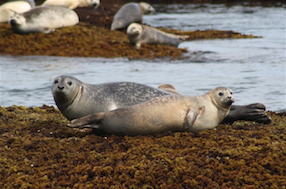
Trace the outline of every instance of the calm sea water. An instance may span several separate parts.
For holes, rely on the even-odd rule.
[[[170,27],[183,30],[203,30],[207,29],[230,30],[263,37],[254,39],[244,39],[200,40],[184,42],[178,47],[190,50],[189,59],[182,61],[157,60],[153,61],[139,60],[130,60],[122,58],[113,59],[97,58],[74,58],[39,56],[0,56],[0,106],[20,105],[27,106],[55,105],[50,90],[52,81],[56,76],[64,74],[74,76],[85,82],[94,84],[99,83],[119,81],[130,81],[144,83],[155,87],[163,83],[172,83],[180,93],[188,95],[200,95],[217,86],[225,86],[231,88],[234,92],[237,105],[258,102],[264,103],[268,110],[277,111],[286,110],[286,33],[286,9],[282,7],[266,7],[232,6],[203,4],[197,5],[154,5],[158,14],[144,16],[144,22],[153,26]]]

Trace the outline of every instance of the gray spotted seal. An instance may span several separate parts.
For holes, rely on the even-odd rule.
[[[65,7],[70,9],[74,9],[78,7],[86,7],[91,6],[95,8],[97,8],[100,4],[100,0],[47,0],[42,3],[42,6],[60,6]]]
[[[133,23],[129,25],[127,29],[127,33],[130,43],[135,45],[137,49],[139,49],[143,43],[148,44],[160,44],[172,46],[176,46],[177,47],[181,42],[189,37],[190,36],[184,35],[176,35],[164,32],[152,27],[135,23]]]
[[[70,127],[89,128],[93,128],[98,129],[110,134],[121,135],[139,135],[152,134],[167,131],[188,131],[195,132],[207,129],[211,129],[217,127],[220,122],[226,117],[230,109],[231,104],[235,101],[231,90],[224,87],[216,87],[204,95],[196,96],[171,95],[159,97],[150,100],[136,105],[107,112],[103,112],[92,114],[82,118],[74,120],[69,124]]]
[[[8,22],[10,17],[15,14],[13,12],[22,13],[26,12],[35,7],[35,3],[34,0],[19,0],[17,1],[13,1],[7,2],[1,5],[0,8],[0,22]]]
[[[15,13],[12,17],[11,17],[9,22],[12,27],[12,28],[15,33],[24,34],[36,32],[48,33],[53,32],[56,28],[60,28],[70,26],[76,25],[79,21],[79,18],[76,12],[72,10],[62,7],[37,7],[35,8],[22,14]]]
[[[169,95],[179,94],[172,85],[166,84],[159,86],[160,90],[143,84],[128,82],[121,82],[97,84],[88,84],[81,81],[74,77],[63,75],[57,77],[53,80],[52,89],[51,89],[56,105],[65,117],[70,120],[80,118],[94,113],[103,112],[134,105],[150,100],[153,98]],[[243,120],[254,121],[267,124],[271,123],[271,120],[265,112],[265,105],[257,103],[243,106],[232,105],[229,113],[223,122],[228,123],[232,123],[237,120]]]
[[[130,24],[134,22],[141,23],[142,23],[143,15],[146,14],[154,13],[156,11],[155,10],[150,4],[143,2],[137,3],[131,2],[122,6],[115,15],[112,22],[111,26],[111,30],[117,30],[126,29],[129,25]]]
[[[62,114],[70,120],[82,117],[91,114],[104,111],[109,111],[115,109],[129,106],[144,102],[156,97],[171,94],[164,91],[145,85],[137,83],[129,82],[122,82],[108,83],[93,85],[82,82],[74,77],[62,75],[55,78],[52,87],[52,92],[55,102]]]

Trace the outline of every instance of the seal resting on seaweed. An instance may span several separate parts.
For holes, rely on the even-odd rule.
[[[72,10],[68,9],[64,7],[37,7],[29,11],[22,14],[16,13],[11,17],[9,22],[14,32],[20,34],[35,33],[33,32],[49,33],[54,32],[56,28],[60,28],[70,26],[76,25],[79,21],[79,18],[76,12]]]
[[[155,12],[155,10],[150,4],[143,2],[138,3],[130,2],[132,3],[128,3],[122,6],[115,15],[112,22],[111,26],[111,30],[115,30],[126,29],[129,25],[130,24],[134,22],[141,23],[142,23],[143,15],[146,14],[150,14]]]
[[[82,117],[91,114],[104,111],[109,111],[115,109],[129,106],[144,102],[156,97],[171,94],[167,92],[145,85],[137,83],[129,82],[122,82],[106,83],[94,85],[84,83],[77,79],[73,77],[69,76],[59,76],[54,79],[52,87],[52,92],[55,102],[62,114],[70,120]]]
[[[121,82],[97,84],[88,84],[81,81],[74,77],[62,75],[55,78],[52,85],[52,92],[55,102],[59,109],[66,118],[70,120],[80,118],[94,113],[103,112],[134,105],[150,100],[157,97],[169,95],[179,94],[173,86],[169,84],[160,85],[158,89],[142,84],[130,82]],[[259,103],[242,106],[232,105],[229,113],[223,122],[232,123],[237,120],[242,120],[255,121],[261,123],[271,123],[271,120],[265,112],[265,106]]]
[[[142,43],[149,44],[160,44],[172,46],[176,46],[177,47],[181,42],[189,37],[190,36],[184,35],[176,35],[164,32],[152,27],[135,23],[133,23],[129,25],[127,29],[127,33],[130,43],[136,45],[137,50],[138,49],[140,48]]]
[[[94,6],[92,7],[97,8],[100,4],[100,0],[47,0],[42,3],[42,6],[60,6],[65,7],[70,9],[74,9],[78,7],[83,7]]]
[[[26,12],[35,7],[35,3],[34,0],[18,0],[20,1],[15,1],[7,2],[5,3],[0,6],[0,22],[8,22],[10,17],[14,15],[14,12],[21,13],[22,13]]]
[[[110,134],[121,135],[141,135],[152,134],[167,131],[187,131],[196,132],[202,130],[216,128],[227,115],[230,110],[230,106],[234,101],[233,93],[230,89],[223,87],[216,87],[204,95],[196,96],[171,95],[155,98],[136,105],[107,112],[102,112],[89,115],[85,117],[74,120],[68,125],[69,127],[86,128],[93,128],[98,129]]]

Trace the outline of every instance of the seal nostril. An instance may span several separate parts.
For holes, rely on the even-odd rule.
[[[60,90],[63,90],[65,88],[62,86],[58,86],[59,91]]]

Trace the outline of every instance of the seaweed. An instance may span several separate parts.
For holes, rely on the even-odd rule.
[[[45,106],[30,108],[20,106],[0,107],[0,146],[0,185],[4,188],[131,188],[260,188],[286,188],[286,167],[285,128],[286,118],[285,113],[266,112],[272,117],[272,124],[266,126],[251,122],[238,121],[231,125],[221,123],[215,130],[206,130],[196,134],[185,132],[168,132],[143,136],[118,136],[101,133],[88,129],[82,130],[67,128],[68,121],[55,107]]]

